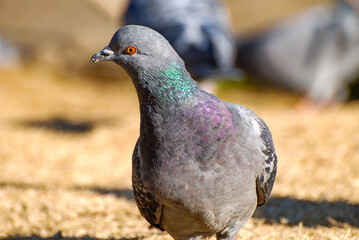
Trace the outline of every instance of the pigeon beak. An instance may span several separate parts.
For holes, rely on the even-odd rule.
[[[113,61],[115,57],[115,54],[113,50],[108,46],[106,46],[106,47],[97,53],[92,56],[90,62],[96,62],[94,63],[101,61]]]

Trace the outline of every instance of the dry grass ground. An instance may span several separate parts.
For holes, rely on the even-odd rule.
[[[136,94],[128,78],[114,83],[89,81],[75,77],[64,79],[45,69],[32,68],[19,71],[0,71],[0,239],[123,239],[170,239],[166,234],[150,229],[137,210],[131,191],[131,154],[138,134],[139,116]],[[260,115],[268,124],[273,134],[279,158],[279,169],[272,197],[266,207],[262,207],[240,232],[238,239],[294,239],[302,240],[325,239],[359,239],[359,102],[353,102],[317,113],[298,111],[294,106],[297,98],[278,90],[260,89],[228,83],[219,90],[220,97],[229,101],[247,106]]]
[[[102,239],[143,240],[170,239],[168,235],[149,228],[145,220],[140,216],[133,199],[131,188],[131,154],[138,135],[139,117],[137,98],[128,78],[116,83],[83,80],[77,76],[63,78],[46,69],[36,68],[0,72],[0,240],[11,239],[79,239],[97,240]],[[296,97],[277,90],[271,91],[235,84],[226,84],[219,90],[220,98],[249,107],[265,119],[272,131],[279,158],[279,169],[271,200],[255,214],[240,232],[238,239],[278,240],[283,239],[303,240],[326,239],[330,240],[359,239],[359,102],[353,102],[317,113],[298,111],[295,107]],[[81,4],[81,1],[57,1],[61,8],[53,2],[50,9],[42,10],[38,6],[48,6],[41,0],[28,2],[23,0],[13,1],[1,0],[0,26],[9,30],[19,42],[34,40],[31,50],[44,42],[52,42],[50,48],[40,45],[46,54],[42,59],[48,66],[51,59],[60,55],[66,64],[54,64],[60,72],[75,72],[83,62],[88,62],[87,51],[94,52],[92,46],[96,43],[102,48],[109,37],[104,32],[113,32],[111,21],[104,16],[95,14],[92,8],[67,8],[68,4]],[[330,0],[224,0],[229,4],[236,33],[249,33],[273,24],[280,19],[308,6]],[[104,6],[112,17],[117,17],[118,0],[94,1]],[[61,50],[61,54],[52,54],[52,48]],[[39,11],[29,11],[31,6]],[[85,39],[76,41],[78,35]],[[66,37],[69,32],[74,39]],[[47,25],[54,32],[47,31]],[[92,64],[88,69],[95,69]]]

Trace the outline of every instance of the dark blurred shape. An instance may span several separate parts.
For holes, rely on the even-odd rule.
[[[173,47],[185,62],[187,69],[196,80],[200,80],[204,78],[231,77],[231,78],[238,77],[240,71],[235,69],[236,45],[231,31],[228,13],[221,1],[217,0],[204,0],[200,1],[186,0],[131,0],[123,20],[124,25],[135,24],[149,27],[159,32],[170,42]]]
[[[359,77],[358,75],[355,81],[350,84],[349,89],[350,89],[350,93],[349,100],[355,100],[359,99]]]
[[[30,120],[22,122],[20,124],[25,127],[32,128],[38,128],[48,130],[55,132],[71,133],[78,134],[86,133],[91,131],[94,127],[95,123],[91,121],[74,122],[60,117],[56,117],[58,118],[54,118],[45,120]]]
[[[338,1],[331,5],[314,7],[271,29],[257,35],[238,41],[238,55],[237,66],[260,79],[304,95],[309,99],[317,104],[322,105],[343,101],[347,99],[347,87],[350,81],[354,80],[359,70],[359,21],[358,10],[355,6],[359,0],[352,0],[351,3],[344,1]]]
[[[313,227],[320,225],[323,226],[339,226],[343,224],[348,224],[355,227],[359,227],[359,204],[353,204],[343,201],[328,202],[328,201],[317,201],[302,200],[285,197],[274,197],[269,200],[265,206],[257,209],[253,217],[258,218],[265,219],[267,223],[271,224],[280,223],[284,223],[290,225],[297,225],[301,222],[304,226]]]

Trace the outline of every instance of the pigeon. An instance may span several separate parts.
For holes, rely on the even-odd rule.
[[[199,81],[211,79],[216,80],[223,78],[230,78],[235,79],[240,76],[240,70],[235,68],[235,61],[237,52],[235,40],[231,30],[229,18],[229,13],[220,0],[183,0],[179,1],[175,0],[131,0],[127,10],[124,15],[123,22],[126,26],[131,24],[147,26],[157,31],[165,37],[185,62],[187,69],[195,79]]]
[[[154,227],[166,231],[176,240],[192,240],[213,235],[222,240],[234,240],[239,230],[250,218],[257,207],[264,204],[269,198],[275,180],[277,165],[277,158],[270,131],[264,121],[247,108],[226,102],[202,90],[186,70],[183,61],[165,38],[157,32],[147,27],[135,25],[127,25],[115,33],[107,47],[92,56],[91,62],[112,61],[120,65],[130,76],[137,92],[140,110],[140,134],[133,153],[132,166],[132,182],[135,199],[141,215]]]
[[[238,53],[237,66],[258,78],[301,94],[311,101],[319,106],[323,106],[346,100],[348,84],[355,79],[359,72],[359,12],[351,3],[344,1],[338,1],[334,4],[314,7],[283,23],[263,33],[238,41]]]

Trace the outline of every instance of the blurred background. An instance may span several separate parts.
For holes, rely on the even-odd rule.
[[[171,239],[166,235],[150,229],[136,208],[131,189],[131,157],[134,145],[139,134],[139,113],[136,93],[128,76],[120,67],[112,63],[90,64],[90,57],[107,45],[115,31],[122,26],[129,1],[121,0],[31,0],[0,0],[0,235],[0,239]],[[250,108],[265,120],[272,132],[279,159],[279,169],[271,200],[257,211],[253,219],[240,231],[239,239],[359,239],[359,104],[358,100],[359,42],[358,2],[354,1],[304,0],[225,0],[223,5],[228,11],[230,30],[237,47],[235,66],[242,72],[235,78],[223,78],[212,91],[220,98]]]

